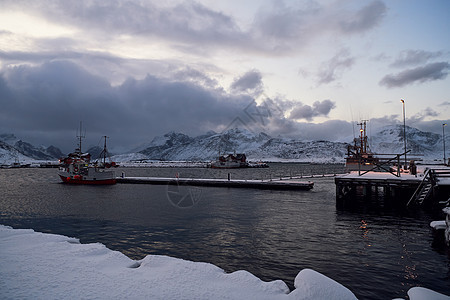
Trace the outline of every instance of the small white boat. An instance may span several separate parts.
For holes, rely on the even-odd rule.
[[[446,216],[446,219],[444,220],[437,221],[433,221],[430,223],[430,227],[437,231],[440,230],[438,231],[444,230],[444,234],[446,243],[449,247],[450,245],[450,206],[446,206],[448,207],[443,208],[443,211]],[[450,203],[450,199],[446,203]]]
[[[443,210],[446,215],[446,219],[445,221],[446,225],[445,232],[445,238],[447,245],[449,245],[450,247],[450,207],[447,207],[443,209]]]

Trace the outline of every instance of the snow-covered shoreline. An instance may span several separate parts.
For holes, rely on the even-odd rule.
[[[95,298],[104,299],[271,299],[356,299],[352,292],[340,284],[315,271],[306,269],[300,272],[295,281],[296,288],[292,293],[283,281],[264,282],[248,272],[242,270],[227,274],[220,268],[209,263],[195,262],[159,255],[149,255],[138,261],[133,260],[118,251],[112,251],[100,243],[88,244],[80,244],[78,239],[58,235],[35,232],[30,229],[14,229],[0,224],[0,287],[2,298],[65,299]]]
[[[335,281],[311,269],[303,269],[297,274],[294,284],[295,288],[292,292],[282,280],[265,282],[244,270],[228,273],[216,266],[208,263],[195,262],[159,255],[149,255],[141,260],[132,260],[120,252],[111,250],[99,243],[81,244],[78,239],[60,235],[40,233],[29,229],[14,229],[8,226],[0,225],[0,297],[4,299],[126,299],[356,299],[355,295],[347,288]],[[448,297],[423,288],[412,288],[408,293],[411,299],[449,299]]]

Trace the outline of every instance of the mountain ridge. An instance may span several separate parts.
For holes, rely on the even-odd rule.
[[[306,141],[280,137],[272,137],[263,132],[256,133],[243,129],[235,128],[221,133],[211,132],[207,134],[195,137],[190,137],[182,133],[171,132],[164,135],[155,137],[145,148],[135,153],[139,159],[158,160],[176,160],[202,161],[215,160],[220,154],[237,152],[246,154],[249,160],[281,161],[316,162],[343,163],[347,152],[347,146],[354,141],[342,142],[334,142],[322,140]],[[406,132],[408,149],[412,149],[410,153],[428,160],[438,159],[443,155],[442,142],[442,136],[429,132],[424,132],[412,127],[406,126]],[[372,151],[376,153],[399,154],[404,153],[403,126],[399,125],[389,125],[382,128],[369,138],[369,142]]]
[[[8,163],[13,162],[17,160],[23,161],[24,160],[53,160],[58,159],[64,155],[59,148],[52,145],[48,147],[41,146],[37,147],[29,143],[17,138],[14,134],[0,134],[0,163]]]
[[[117,162],[139,160],[170,161],[208,161],[215,160],[220,154],[237,153],[245,153],[249,161],[285,161],[331,163],[344,163],[347,150],[347,146],[354,141],[334,142],[322,140],[311,141],[280,137],[273,137],[263,132],[258,133],[239,128],[235,128],[219,133],[211,131],[195,137],[191,137],[183,133],[171,131],[163,135],[154,137],[151,141],[143,144],[124,154],[114,156],[113,159]],[[60,158],[64,154],[56,147],[52,146],[46,147],[42,146],[38,147],[32,145],[17,138],[12,134],[0,134],[0,163],[11,162],[18,159],[23,160],[52,160]],[[410,155],[418,156],[426,160],[442,160],[443,154],[443,141],[441,135],[429,132],[424,132],[412,127],[406,126],[407,148],[412,150]],[[389,125],[380,129],[369,137],[370,150],[375,153],[400,154],[404,152],[403,131],[403,125]],[[94,148],[89,149],[92,155],[101,150]],[[448,136],[445,141],[450,146]]]

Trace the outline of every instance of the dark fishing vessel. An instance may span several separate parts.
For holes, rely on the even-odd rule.
[[[220,155],[216,161],[211,162],[211,168],[222,169],[224,169],[245,168],[249,166],[246,160],[246,155],[242,153],[238,154]]]
[[[106,135],[105,137],[104,148],[100,156],[103,160],[99,161],[91,162],[91,155],[88,153],[83,153],[81,149],[82,139],[84,137],[81,133],[81,123],[80,125],[80,135],[76,137],[79,138],[79,144],[74,153],[70,153],[67,157],[60,159],[61,166],[58,174],[64,183],[75,184],[99,184],[108,185],[115,184],[116,182],[115,172],[109,168],[118,166],[115,162],[106,162],[108,154],[106,146]]]

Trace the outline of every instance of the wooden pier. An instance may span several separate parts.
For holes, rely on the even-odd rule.
[[[314,183],[310,181],[288,180],[250,180],[212,179],[190,178],[171,178],[149,177],[117,177],[116,181],[117,183],[140,184],[169,185],[184,185],[193,186],[216,187],[241,188],[270,189],[268,190],[308,190],[313,189]]]
[[[369,172],[362,175],[356,171],[349,174],[335,177],[336,191],[336,198],[337,204],[344,204],[357,199],[381,196],[387,199],[393,200],[397,204],[403,204],[408,205],[413,204],[417,204],[421,205],[425,202],[431,204],[441,201],[446,201],[450,196],[450,168],[426,168],[423,173],[416,175],[412,175],[405,173],[398,176],[388,172]]]

